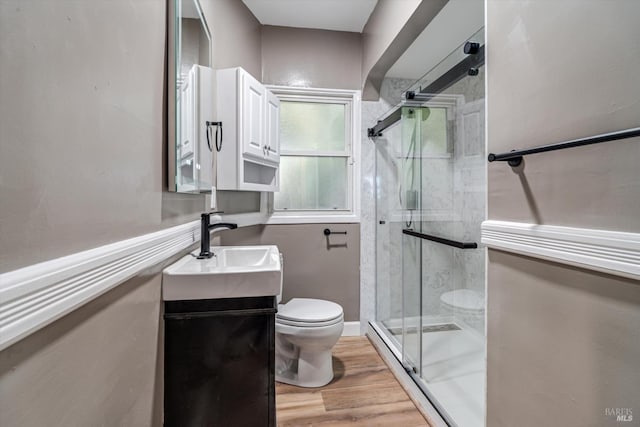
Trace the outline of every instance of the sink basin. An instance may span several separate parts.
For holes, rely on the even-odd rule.
[[[282,269],[278,248],[273,244],[263,246],[227,246],[211,247],[211,251],[215,256],[208,259],[198,259],[191,255],[187,255],[175,263],[163,270],[163,297],[164,301],[270,296],[277,295],[280,291]],[[198,255],[199,250],[191,254]]]
[[[228,247],[221,250],[218,256],[218,262],[222,265],[228,267],[257,267],[267,265],[269,262],[270,246],[263,247]]]

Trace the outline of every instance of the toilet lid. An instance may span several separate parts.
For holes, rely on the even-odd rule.
[[[324,322],[330,321],[338,318],[343,315],[343,310],[340,305],[329,301],[315,299],[299,298],[294,298],[287,303],[278,307],[277,317],[281,319],[297,322],[311,323]]]

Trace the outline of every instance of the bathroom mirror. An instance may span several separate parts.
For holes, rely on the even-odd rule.
[[[172,0],[169,4],[169,24],[168,121],[168,190],[177,192],[200,193],[211,191],[214,164],[215,132],[210,122],[214,122],[214,75],[211,66],[212,50],[211,33],[199,0]]]

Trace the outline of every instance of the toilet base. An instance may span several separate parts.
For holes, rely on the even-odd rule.
[[[301,387],[308,387],[310,388],[321,387],[330,383],[334,376],[332,362],[332,354],[330,349],[325,351],[320,351],[306,352],[301,350],[297,358],[297,370],[292,365],[288,369],[280,373],[276,370],[275,378],[277,382],[289,384]]]

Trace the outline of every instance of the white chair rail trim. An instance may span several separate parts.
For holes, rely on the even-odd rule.
[[[6,273],[0,275],[0,351],[136,275],[147,268],[159,263],[187,248],[199,240],[199,220],[167,229],[44,262]]]
[[[624,277],[640,280],[640,234],[614,231],[521,223],[489,220],[482,223],[482,243],[491,248],[521,254]]]

